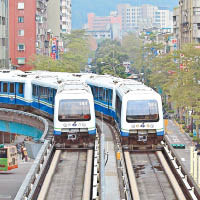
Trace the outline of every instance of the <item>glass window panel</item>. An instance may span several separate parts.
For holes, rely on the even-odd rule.
[[[59,104],[58,119],[60,121],[89,121],[91,118],[90,112],[90,108],[89,101],[86,99],[63,99],[65,100],[60,100]]]

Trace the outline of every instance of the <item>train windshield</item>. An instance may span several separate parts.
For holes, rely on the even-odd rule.
[[[59,121],[88,121],[91,119],[90,110],[89,101],[86,99],[67,99],[63,100],[62,99],[59,103],[58,118]]]
[[[127,107],[126,118],[127,122],[131,123],[132,122],[157,122],[159,119],[158,104],[156,100],[131,100],[127,102]]]

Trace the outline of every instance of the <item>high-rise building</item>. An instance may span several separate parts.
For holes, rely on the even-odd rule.
[[[186,43],[190,43],[195,42],[200,43],[200,1],[198,0],[179,0],[179,8],[174,10],[173,18],[174,26],[174,31],[178,25],[179,29],[179,33],[176,32],[178,38],[179,44],[180,42],[179,47]]]
[[[8,0],[3,0],[1,1],[0,2],[0,68],[9,68],[9,58],[8,43],[9,39],[8,41]]]
[[[85,29],[86,29],[88,34],[93,36],[94,38],[99,39],[115,39],[120,40],[121,38],[121,31],[122,27],[121,16],[117,15],[117,13],[116,12],[112,12],[111,11],[110,16],[97,16],[93,13],[89,13],[88,16],[88,23],[89,24],[85,25]]]
[[[31,58],[36,54],[44,55],[48,55],[47,34],[47,0],[33,0],[29,1],[25,0],[10,0],[9,3],[9,44],[11,64],[22,70],[28,70],[32,68],[28,63]]]
[[[149,28],[155,27],[158,28],[172,28],[173,25],[172,20],[172,14],[168,9],[155,6],[151,5],[133,6],[129,4],[120,4],[117,6],[118,14],[122,16],[122,27],[124,32]]]
[[[180,24],[180,20],[179,15],[180,15],[179,11],[180,12],[178,7],[176,8],[174,8],[173,15],[173,34],[177,41],[177,47],[180,48],[180,26],[179,28]]]
[[[56,37],[59,38],[63,35],[61,34],[67,34],[71,33],[71,0],[51,0],[48,2],[47,11],[47,15],[48,29],[51,30],[52,34]]]

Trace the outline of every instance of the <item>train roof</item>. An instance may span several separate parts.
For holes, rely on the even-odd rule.
[[[140,82],[136,81],[132,80],[134,81],[124,81],[123,83],[119,84],[117,88],[118,92],[122,95],[126,95],[126,94],[130,95],[134,94],[141,95],[149,94],[148,95],[152,94],[153,95],[159,95],[158,93],[151,88],[147,86]]]
[[[19,70],[0,70],[0,77],[1,81],[14,82],[19,82],[23,83],[26,82],[30,82],[31,80],[26,78],[26,74],[23,72]]]
[[[68,81],[64,83],[62,83],[62,86],[61,84],[57,92],[58,94],[60,93],[64,94],[62,93],[91,93],[90,87],[85,83],[81,81],[75,80],[73,81]]]
[[[112,75],[95,75],[97,74],[89,76],[87,80],[85,81],[89,84],[90,84],[100,87],[112,88],[116,87],[118,83],[122,81],[123,79],[111,76]]]

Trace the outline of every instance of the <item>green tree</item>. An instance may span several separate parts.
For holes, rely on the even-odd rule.
[[[135,33],[130,33],[123,37],[122,43],[122,47],[124,51],[128,56],[129,60],[132,64],[131,65],[132,69],[136,72],[141,72],[141,71],[143,64],[143,49],[144,51],[143,44],[143,40],[138,37]]]
[[[122,77],[126,77],[125,69],[123,65],[123,62],[128,60],[128,56],[126,53],[125,54],[119,41],[106,39],[108,40],[104,40],[98,47],[96,51],[96,57],[95,55],[94,65],[96,65],[95,72],[101,74],[110,74],[116,76]]]
[[[36,70],[60,71],[63,72],[79,72],[82,70],[84,70],[88,60],[88,56],[90,52],[88,40],[88,38],[85,34],[85,30],[73,30],[71,34],[67,34],[63,35],[64,47],[65,50],[66,48],[66,52],[62,54],[60,54],[60,56],[59,60],[54,60],[49,57],[45,56],[36,56],[30,60],[29,64],[33,65]]]

